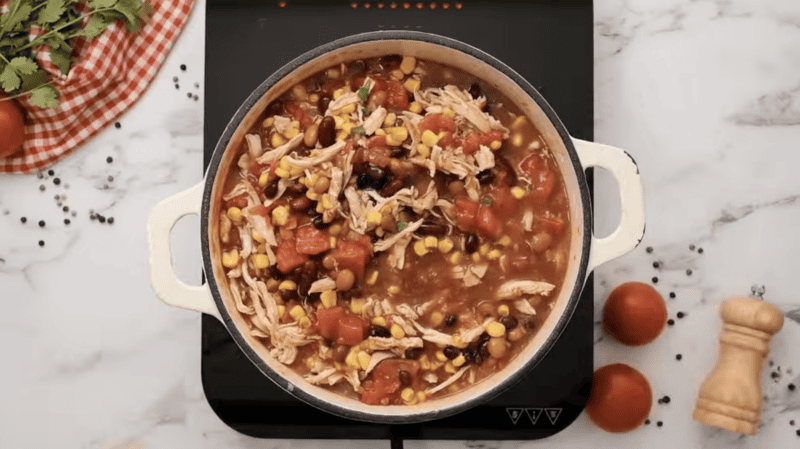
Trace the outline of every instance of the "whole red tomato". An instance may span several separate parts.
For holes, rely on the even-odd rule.
[[[628,432],[640,426],[646,419],[651,409],[652,403],[652,391],[646,378],[637,370],[627,365],[619,363],[605,366],[595,371],[592,383],[592,390],[586,408],[587,415],[597,426],[609,432]]]
[[[14,100],[7,100],[8,96],[4,93],[0,92],[0,158],[7,157],[21,150],[24,139],[24,117],[21,110]]]
[[[647,284],[639,282],[629,282],[619,286],[609,295],[603,310],[603,324],[605,331],[624,344],[636,346],[647,344],[656,339],[665,326],[667,318],[667,310],[663,298],[654,288]]]

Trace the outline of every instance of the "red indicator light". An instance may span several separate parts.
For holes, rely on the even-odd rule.
[[[358,7],[358,3],[352,2],[354,3],[350,3],[352,4],[350,5],[352,9],[357,9]]]
[[[424,4],[422,2],[418,2],[416,5],[417,9],[422,9],[424,8]]]
[[[287,5],[288,4],[284,1],[280,1],[282,2],[278,2],[278,6],[281,8],[285,8]]]
[[[443,9],[448,9],[450,8],[450,4],[448,3],[443,3],[442,6]]]
[[[463,5],[463,4],[459,2],[460,3],[456,3],[456,9],[462,9]]]
[[[393,2],[390,4],[390,8],[392,9],[396,9],[397,7],[397,3]]]
[[[431,9],[435,9],[437,8],[437,4],[434,2],[433,2],[429,4],[429,8]]]
[[[403,4],[403,8],[406,9],[410,9],[411,5],[409,2],[404,2]]]
[[[383,9],[385,5],[384,3],[377,3],[377,7],[380,9]]]
[[[364,8],[369,9],[371,8],[371,4],[368,2],[363,4]]]

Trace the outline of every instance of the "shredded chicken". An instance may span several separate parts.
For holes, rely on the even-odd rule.
[[[412,322],[422,335],[422,339],[429,341],[438,345],[451,345],[453,341],[453,336],[423,326],[416,322]]]
[[[257,158],[263,154],[263,149],[261,143],[261,137],[257,134],[248,134],[244,137],[248,146],[248,150],[251,157]]]
[[[365,375],[370,373],[374,369],[377,364],[386,359],[393,358],[397,356],[393,353],[388,351],[379,351],[372,354],[369,365],[365,371]]]
[[[514,302],[515,307],[522,313],[530,315],[535,315],[536,311],[531,305],[528,300],[524,299],[519,299]]]
[[[314,166],[331,159],[345,147],[346,143],[341,140],[339,140],[330,146],[325,148],[315,150],[312,152],[312,156],[306,158],[298,159],[287,155],[287,161],[293,165],[302,168],[306,168]]]
[[[440,384],[425,391],[426,394],[430,395],[439,391],[447,387],[460,378],[469,368],[469,366],[464,366],[458,371],[449,378]]]
[[[330,103],[326,112],[325,115],[333,115],[334,111],[336,111],[350,104],[358,103],[361,101],[356,91],[343,94],[340,98],[335,100]]]
[[[508,299],[517,297],[523,294],[537,294],[548,295],[555,287],[555,285],[542,281],[524,280],[511,280],[513,281],[508,281],[501,285],[496,294],[498,299]]]
[[[309,289],[309,294],[314,293],[320,293],[325,291],[334,290],[336,286],[336,282],[332,279],[328,277],[324,277],[312,283]]]
[[[367,136],[373,135],[377,129],[381,127],[387,115],[387,111],[384,107],[380,107],[373,111],[370,115],[364,122],[362,126]]]

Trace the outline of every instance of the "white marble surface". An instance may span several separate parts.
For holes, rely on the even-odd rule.
[[[625,435],[608,434],[594,427],[585,416],[557,436],[535,442],[407,441],[405,447],[708,447],[777,448],[800,447],[800,423],[800,392],[786,388],[791,381],[800,386],[800,296],[794,290],[798,267],[800,207],[800,150],[800,3],[792,0],[598,0],[595,4],[595,140],[628,149],[639,164],[644,181],[648,222],[646,237],[637,251],[597,269],[596,305],[598,320],[606,294],[620,282],[658,277],[657,290],[677,296],[667,304],[672,319],[679,310],[688,313],[651,345],[631,350],[609,340],[596,328],[595,366],[624,361],[638,367],[649,379],[656,398],[669,394],[670,404],[653,404],[650,425]],[[199,0],[187,27],[146,96],[120,120],[121,129],[109,128],[80,151],[53,167],[55,177],[0,175],[0,296],[4,308],[0,320],[0,352],[4,360],[0,383],[0,448],[251,448],[388,447],[388,442],[257,440],[235,433],[217,418],[204,399],[200,376],[200,314],[167,307],[156,299],[147,279],[146,218],[153,204],[198,182],[202,175],[202,102],[186,98],[187,91],[202,95],[205,3]],[[764,423],[757,436],[743,437],[705,428],[690,419],[697,388],[716,360],[718,323],[715,307],[725,296],[749,293],[753,283],[766,286],[765,298],[779,306],[788,319],[772,346],[773,367],[764,373]],[[191,216],[177,224],[172,239],[177,272],[187,282],[200,283],[199,219]],[[618,206],[599,180],[597,227],[607,230],[613,227]],[[116,220],[111,225],[89,220],[90,209]],[[75,217],[61,211],[53,196],[63,194]],[[781,366],[781,377],[772,379],[769,373]],[[180,90],[174,89],[173,77],[179,77]]]

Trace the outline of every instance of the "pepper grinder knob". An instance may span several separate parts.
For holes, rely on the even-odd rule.
[[[756,434],[761,414],[762,404],[761,374],[764,362],[769,352],[769,343],[774,334],[780,330],[784,321],[783,315],[775,306],[762,300],[749,297],[733,297],[723,302],[721,316],[724,323],[720,337],[720,349],[718,361],[713,371],[701,386],[693,417],[697,421],[709,426],[720,427],[735,433]]]

